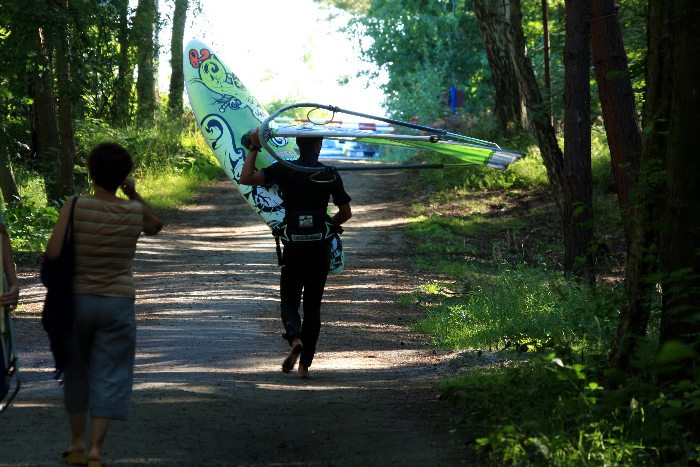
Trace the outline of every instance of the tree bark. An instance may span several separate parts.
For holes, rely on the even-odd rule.
[[[131,97],[133,82],[133,67],[130,58],[130,51],[129,28],[128,24],[129,6],[128,0],[119,0],[115,2],[119,17],[118,41],[119,45],[118,68],[118,73],[115,85],[115,95],[113,96],[112,115],[113,123],[118,126],[125,127],[130,123],[130,111]]]
[[[554,126],[552,106],[551,70],[550,65],[551,60],[550,55],[550,39],[548,13],[548,0],[541,0],[542,19],[543,29],[543,48],[544,70],[544,76],[546,96],[548,116],[550,125]]]
[[[672,96],[669,84],[673,80],[669,10],[671,5],[663,1],[651,1],[649,5],[645,104],[643,118],[643,127],[649,129],[643,133],[639,173],[634,189],[635,195],[633,199],[634,218],[630,225],[630,240],[625,275],[625,283],[629,306],[622,310],[610,361],[612,367],[625,372],[634,372],[640,346],[647,333],[653,299],[660,269],[659,262],[659,233],[665,228],[662,221],[666,184],[665,168],[667,155],[670,107]]]
[[[562,211],[562,191],[564,183],[563,168],[563,155],[556,139],[554,128],[550,123],[534,73],[531,62],[527,54],[522,26],[522,16],[520,0],[505,0],[507,16],[509,22],[508,33],[510,54],[514,65],[520,89],[523,94],[529,115],[530,125],[535,136],[546,168],[551,188],[561,213]]]
[[[153,122],[156,108],[154,59],[156,7],[155,0],[139,0],[135,16],[133,29],[135,38],[137,42],[137,60],[138,72],[136,88],[137,92],[137,120],[140,125],[149,125]]]
[[[697,109],[700,104],[700,62],[696,53],[700,48],[700,3],[692,0],[661,1],[669,13],[670,21],[668,30],[671,37],[670,82],[665,83],[670,90],[671,97],[668,118],[668,130],[665,171],[666,175],[666,194],[663,207],[665,227],[662,232],[661,253],[661,263],[665,278],[663,285],[663,303],[660,338],[661,345],[674,341],[686,346],[693,354],[677,360],[664,379],[672,381],[687,379],[698,381],[700,357],[700,209],[697,204],[700,199],[700,161],[697,156],[697,148],[693,137],[698,131]]]
[[[50,48],[47,43],[47,38],[43,28],[38,28],[36,48],[37,58],[37,69],[35,73],[35,100],[34,104],[35,120],[34,132],[36,132],[37,152],[40,156],[40,164],[45,186],[46,197],[49,202],[61,200],[60,179],[60,149],[55,102],[53,88],[53,73],[49,56]]]
[[[19,200],[19,194],[16,182],[12,168],[11,161],[9,156],[8,147],[5,135],[0,134],[0,189],[6,206],[13,204]]]
[[[592,250],[593,231],[592,220],[591,126],[590,121],[590,56],[589,52],[590,34],[588,0],[566,0],[566,33],[564,53],[565,80],[564,103],[564,172],[565,176],[563,209],[565,254],[564,267],[566,276],[586,277],[591,284],[595,284],[595,256]]]
[[[57,78],[57,90],[58,98],[57,103],[60,144],[60,191],[63,198],[70,196],[74,193],[74,173],[75,145],[72,107],[71,102],[72,88],[69,65],[70,50],[69,39],[69,29],[67,21],[68,0],[59,0],[58,4],[63,13],[56,46],[56,53],[59,58],[56,62]]]
[[[495,91],[495,106],[494,110],[500,126],[503,131],[512,131],[516,126],[525,129],[527,125],[527,120],[525,104],[521,96],[513,63],[511,59],[508,44],[506,9],[504,0],[474,0],[473,8],[486,51]]]
[[[597,83],[609,148],[611,155],[613,173],[628,247],[630,242],[630,226],[634,219],[632,191],[639,173],[641,149],[641,135],[636,115],[634,94],[628,74],[627,59],[623,44],[622,35],[614,0],[590,0],[591,8],[591,43]]]
[[[182,114],[184,83],[184,77],[182,61],[183,59],[183,39],[188,7],[188,0],[176,0],[173,21],[171,41],[171,75],[169,93],[169,108],[171,116],[178,117]]]

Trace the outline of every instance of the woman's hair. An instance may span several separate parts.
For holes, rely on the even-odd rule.
[[[116,192],[117,188],[122,184],[133,167],[132,159],[128,151],[120,145],[116,143],[107,142],[99,144],[92,149],[87,159],[87,165],[89,174],[94,183],[109,191]]]

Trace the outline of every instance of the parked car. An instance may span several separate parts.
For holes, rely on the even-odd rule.
[[[379,157],[380,154],[378,145],[369,143],[359,142],[352,142],[348,141],[343,146],[343,155],[350,158],[367,157]]]
[[[320,157],[343,157],[343,142],[338,140],[323,138],[322,145],[320,153]]]

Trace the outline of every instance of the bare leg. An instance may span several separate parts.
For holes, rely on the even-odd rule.
[[[69,421],[71,432],[71,442],[68,452],[85,452],[85,431],[87,418],[86,413],[69,413]]]
[[[101,460],[102,445],[110,425],[111,420],[107,418],[97,417],[92,417],[91,422],[91,446],[88,455],[88,460]]]
[[[310,378],[309,371],[307,366],[301,363],[299,363],[298,368],[298,374],[299,378]]]
[[[291,344],[292,348],[289,354],[283,363],[282,368],[283,372],[287,373],[291,371],[295,365],[301,352],[302,352],[303,346],[300,337],[294,337]]]

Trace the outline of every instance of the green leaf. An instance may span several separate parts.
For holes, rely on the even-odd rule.
[[[687,359],[694,358],[696,354],[693,349],[683,342],[674,340],[664,343],[657,355],[657,363],[662,364],[667,364]]]

